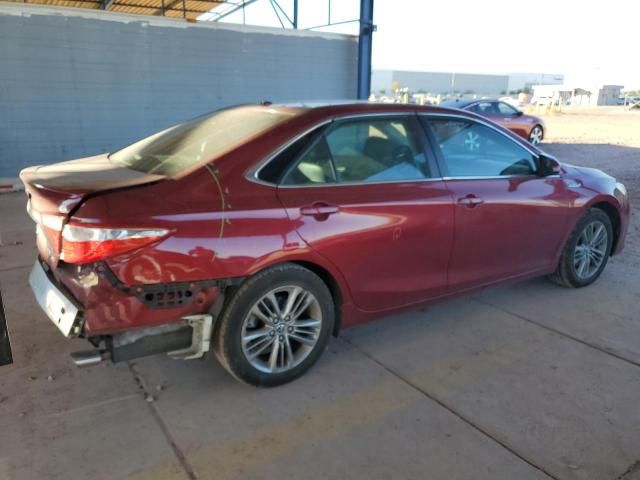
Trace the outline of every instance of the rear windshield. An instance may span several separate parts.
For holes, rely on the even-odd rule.
[[[250,138],[292,117],[296,113],[291,110],[276,109],[262,106],[251,106],[220,110],[211,114],[171,127],[141,140],[108,156],[112,161],[122,164],[133,170],[172,177],[202,162],[210,161]]]

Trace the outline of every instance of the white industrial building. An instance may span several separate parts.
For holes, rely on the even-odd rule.
[[[533,93],[532,103],[545,104],[558,103],[563,104],[600,106],[607,105],[616,105],[620,96],[624,86],[620,85],[598,85],[590,87],[563,84],[561,85],[539,85],[533,86]]]
[[[484,95],[496,95],[507,91],[509,78],[507,75],[498,75],[446,72],[403,71],[399,70],[372,70],[371,92],[375,93],[383,91],[390,92],[392,85],[396,85],[400,88],[405,88],[413,92],[426,92],[434,94],[461,93],[472,93]]]
[[[564,74],[536,73],[488,74],[449,72],[437,72],[386,70],[372,70],[372,93],[378,93],[382,91],[390,92],[393,84],[413,92],[427,92],[433,94],[469,93],[484,95],[499,95],[513,91],[529,89],[534,85],[547,84],[562,84],[564,80]]]
[[[513,91],[529,89],[536,85],[556,85],[563,84],[565,80],[564,74],[536,73],[509,73],[508,91]]]

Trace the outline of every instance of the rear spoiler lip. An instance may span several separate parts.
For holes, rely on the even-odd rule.
[[[108,190],[139,186],[164,180],[166,176],[153,173],[147,173],[132,169],[122,164],[111,161],[105,153],[99,155],[45,165],[30,166],[22,170],[19,175],[23,184],[36,190],[47,191],[61,195],[70,195],[82,197]]]

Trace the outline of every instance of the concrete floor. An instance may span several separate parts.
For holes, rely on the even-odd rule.
[[[599,282],[582,290],[562,289],[542,279],[494,288],[426,310],[391,317],[343,332],[314,369],[295,383],[268,391],[236,383],[213,359],[179,363],[160,356],[125,364],[78,369],[72,366],[67,353],[85,348],[85,342],[65,340],[34,303],[26,280],[35,255],[32,225],[24,212],[23,194],[0,194],[0,284],[13,341],[15,365],[0,368],[0,479],[232,479],[500,479],[640,479],[640,268],[638,232],[634,225],[625,254],[612,259]],[[629,180],[636,168],[621,165],[620,178]],[[550,145],[548,150],[567,155],[568,146]]]

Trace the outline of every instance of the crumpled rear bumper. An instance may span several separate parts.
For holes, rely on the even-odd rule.
[[[83,309],[83,327],[82,334],[87,337],[116,333],[138,328],[152,327],[177,322],[184,317],[208,312],[220,294],[219,281],[206,281],[156,285],[134,285],[130,286],[120,283],[106,265],[102,263],[79,265],[64,264],[62,261],[53,272],[53,276],[66,288]]]

